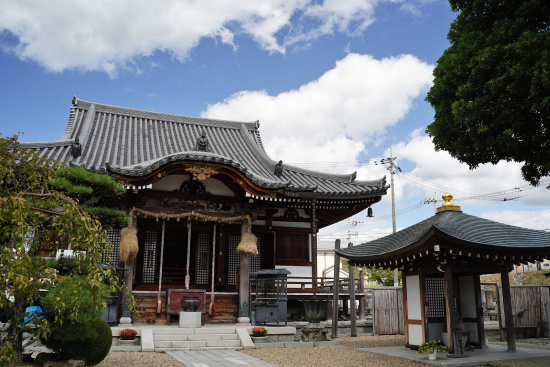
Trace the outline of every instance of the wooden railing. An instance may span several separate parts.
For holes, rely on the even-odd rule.
[[[334,278],[330,277],[311,277],[289,276],[287,279],[287,285],[288,293],[315,293],[322,294],[322,293],[333,294]],[[354,283],[356,294],[363,294],[365,289],[363,277],[354,278]],[[339,279],[339,290],[345,294],[349,294],[350,286],[349,279]],[[251,290],[255,290],[256,282],[256,277],[250,276]]]

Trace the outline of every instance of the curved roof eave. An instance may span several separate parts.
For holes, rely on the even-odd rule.
[[[274,189],[279,189],[287,187],[290,183],[289,181],[272,181],[266,178],[257,176],[253,174],[241,163],[230,158],[207,152],[200,152],[192,151],[190,152],[184,152],[173,154],[166,156],[140,164],[128,166],[117,166],[108,164],[105,168],[98,169],[101,172],[112,172],[123,176],[132,177],[138,177],[147,175],[161,168],[168,163],[180,161],[183,162],[187,161],[219,164],[232,167],[239,171],[243,175],[247,177],[250,181],[263,188]]]
[[[512,226],[465,214],[459,211],[443,211],[421,222],[397,232],[375,240],[349,248],[335,250],[339,255],[353,261],[383,261],[410,250],[416,247],[421,247],[429,237],[439,237],[451,242],[467,247],[480,249],[493,252],[503,251],[507,252],[518,251],[542,252],[550,250],[550,233],[543,231]]]

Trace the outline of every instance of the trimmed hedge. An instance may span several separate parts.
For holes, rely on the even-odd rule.
[[[92,366],[101,362],[108,355],[112,342],[112,334],[111,329],[107,323],[100,319],[96,319],[85,325],[74,325],[59,328],[53,331],[47,339],[41,338],[42,343],[49,348],[56,352],[59,360],[66,360],[71,359],[80,360],[84,360],[87,366]]]

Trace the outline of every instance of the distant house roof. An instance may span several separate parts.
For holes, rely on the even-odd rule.
[[[227,165],[239,171],[258,187],[273,190],[308,193],[310,197],[370,198],[384,195],[388,187],[384,177],[373,181],[356,181],[355,174],[339,175],[311,171],[288,165],[277,167],[278,162],[269,158],[263,147],[259,131],[259,121],[242,122],[191,117],[146,111],[114,106],[82,100],[75,96],[68,123],[60,141],[21,143],[24,147],[37,150],[40,155],[71,165],[79,165],[91,171],[108,172],[127,177],[143,177],[172,162],[201,162]],[[200,151],[197,147],[197,142],[203,132],[208,142],[208,149]]]
[[[485,263],[520,263],[550,257],[550,233],[544,231],[512,226],[466,214],[459,210],[442,210],[430,218],[390,235],[353,247],[334,250],[341,256],[348,259],[357,264],[364,264],[369,266],[396,267],[410,267],[433,266],[439,263],[445,256],[452,257],[456,260],[461,259],[481,265]]]

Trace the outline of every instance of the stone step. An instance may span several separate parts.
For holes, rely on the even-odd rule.
[[[207,328],[153,328],[153,335],[179,335],[202,334],[236,334],[236,328],[219,328],[209,327]]]
[[[155,352],[176,351],[180,351],[201,350],[240,350],[244,348],[242,347],[213,347],[193,348],[170,348],[158,347],[160,348],[155,347]]]
[[[191,334],[189,335],[154,335],[154,341],[187,341],[208,340],[238,340],[237,334]]]
[[[182,348],[197,349],[220,348],[234,348],[241,347],[241,344],[239,340],[222,340],[200,341],[156,341],[155,339],[154,345],[155,349],[160,348]]]

